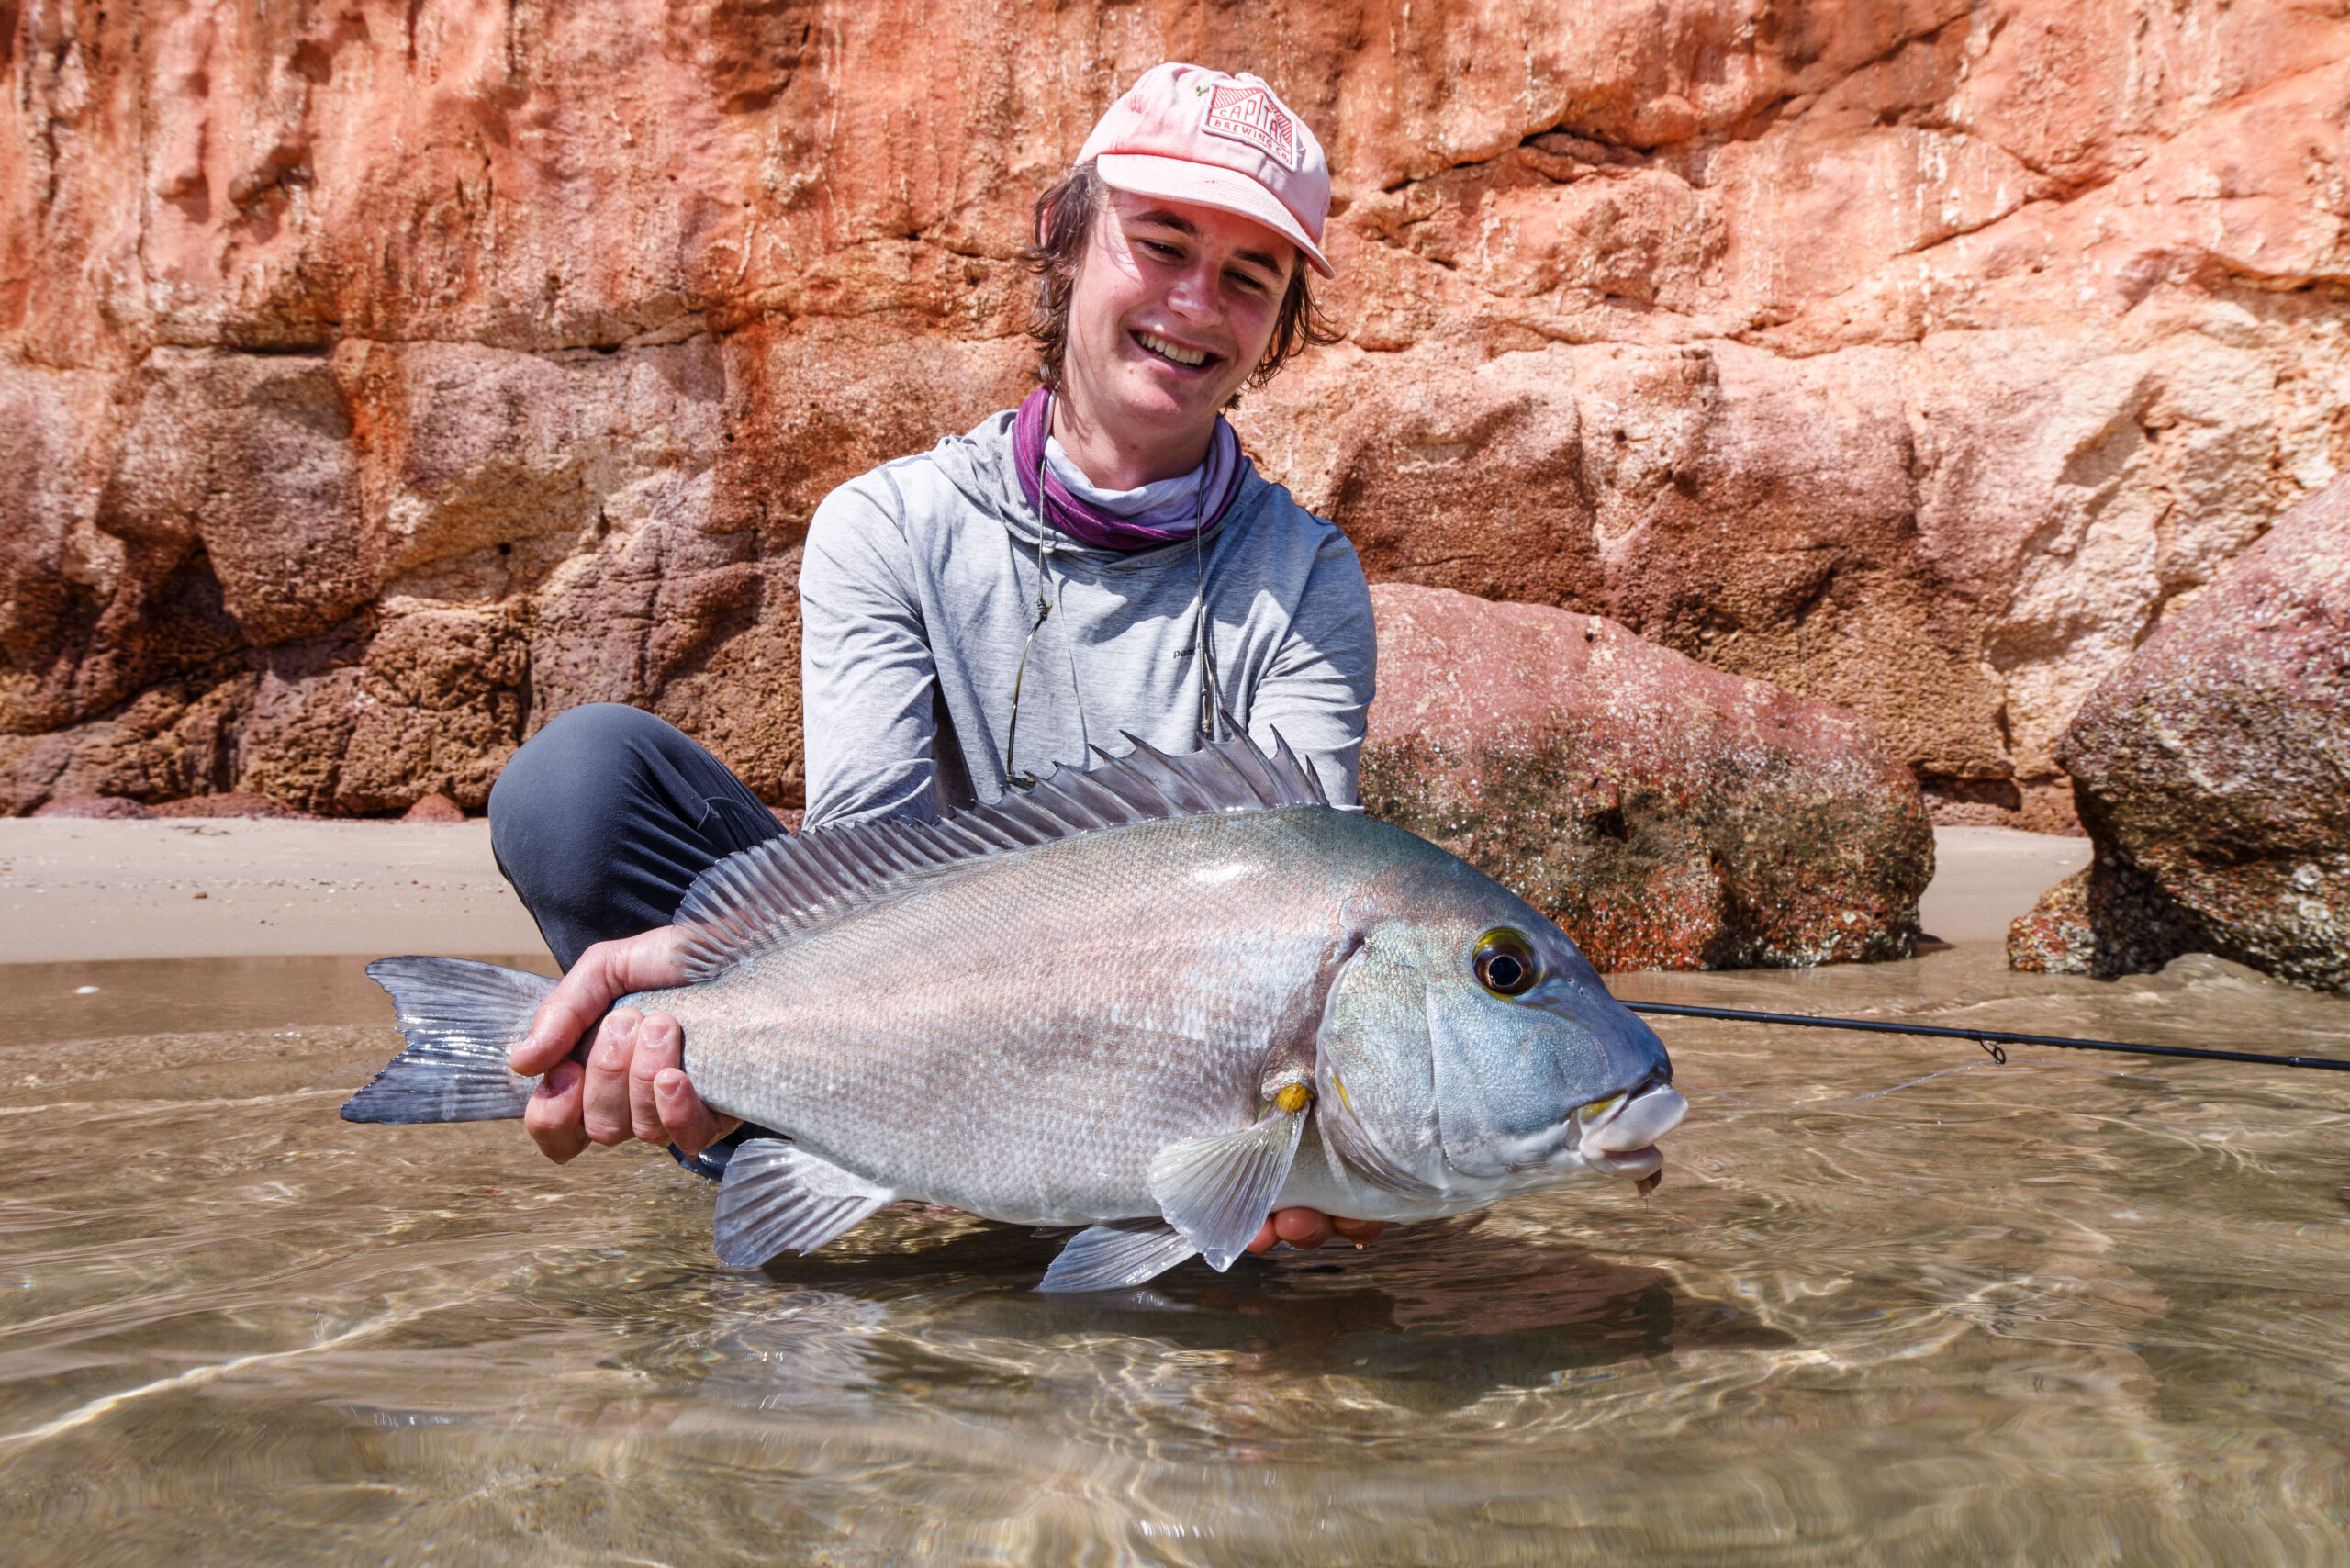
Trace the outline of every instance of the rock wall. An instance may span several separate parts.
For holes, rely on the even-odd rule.
[[[728,0],[299,0],[285,5],[0,0],[0,809],[93,793],[150,800],[250,790],[308,811],[389,812],[436,790],[476,805],[506,753],[549,713],[591,698],[638,701],[699,733],[778,804],[800,799],[793,573],[808,512],[832,484],[1008,404],[1024,388],[1023,214],[1124,84],[1165,56],[1259,70],[1321,130],[1337,174],[1329,308],[1348,336],[1248,399],[1238,422],[1260,463],[1349,530],[1376,577],[1601,613],[1714,666],[1865,713],[1917,772],[1942,819],[2057,823],[2068,812],[2053,746],[2088,689],[2294,501],[2347,465],[2350,25],[2338,0],[1807,0],[1417,1],[1288,7]]]

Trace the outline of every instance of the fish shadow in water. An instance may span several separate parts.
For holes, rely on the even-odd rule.
[[[891,1226],[874,1249],[777,1260],[765,1271],[777,1284],[850,1297],[888,1311],[953,1322],[959,1332],[1001,1338],[1044,1340],[1100,1332],[1160,1341],[1171,1351],[1242,1352],[1267,1369],[1306,1374],[1327,1372],[1419,1385],[1419,1402],[1468,1405],[1496,1388],[1559,1381],[1560,1374],[1705,1348],[1781,1346],[1794,1342],[1729,1303],[1691,1296],[1664,1271],[1481,1230],[1483,1215],[1392,1231],[1370,1249],[1245,1257],[1221,1275],[1195,1258],[1135,1291],[1052,1295],[1033,1288],[1063,1240],[1009,1226],[974,1225],[932,1240],[916,1220]]]

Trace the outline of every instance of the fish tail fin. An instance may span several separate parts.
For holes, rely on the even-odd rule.
[[[408,1047],[341,1108],[341,1118],[352,1122],[408,1124],[509,1119],[522,1116],[538,1081],[515,1074],[508,1068],[508,1050],[524,1036],[541,1002],[557,984],[547,977],[468,960],[427,956],[377,959],[366,970],[393,998]]]

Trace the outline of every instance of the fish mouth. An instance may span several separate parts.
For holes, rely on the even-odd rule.
[[[1660,1073],[1629,1090],[1580,1106],[1570,1120],[1577,1134],[1577,1152],[1592,1170],[1612,1177],[1637,1180],[1654,1174],[1662,1165],[1662,1156],[1654,1142],[1682,1122],[1688,1106],[1684,1097]]]

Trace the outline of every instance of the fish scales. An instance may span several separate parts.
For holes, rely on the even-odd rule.
[[[1566,935],[1491,878],[1400,828],[1332,810],[1285,745],[1269,756],[1239,734],[1178,758],[1146,748],[934,825],[884,821],[776,839],[718,863],[697,881],[679,913],[688,984],[624,1000],[678,1018],[691,1077],[706,1103],[779,1134],[744,1140],[728,1156],[712,1228],[722,1261],[745,1265],[827,1244],[895,1197],[920,1197],[1002,1221],[1090,1226],[1061,1249],[1040,1289],[1130,1288],[1193,1256],[1227,1269],[1278,1207],[1298,1203],[1342,1217],[1403,1221],[1467,1211],[1541,1186],[1657,1178],[1660,1137],[1685,1111],[1660,1040],[1613,998]],[[408,1048],[342,1109],[351,1121],[458,1121],[521,1116],[537,1081],[514,1075],[506,1058],[554,984],[543,977],[463,960],[411,957],[369,966],[397,1001]]]
[[[679,1017],[696,1089],[713,1108],[786,1133],[831,1162],[907,1194],[1000,1219],[1046,1225],[1157,1214],[1147,1180],[1151,1156],[1173,1141],[1242,1127],[1254,1116],[1267,1058],[1316,1019],[1344,894],[1416,842],[1325,809],[1297,809],[1158,822],[1061,841],[921,877],[906,890],[701,985],[628,999]]]

